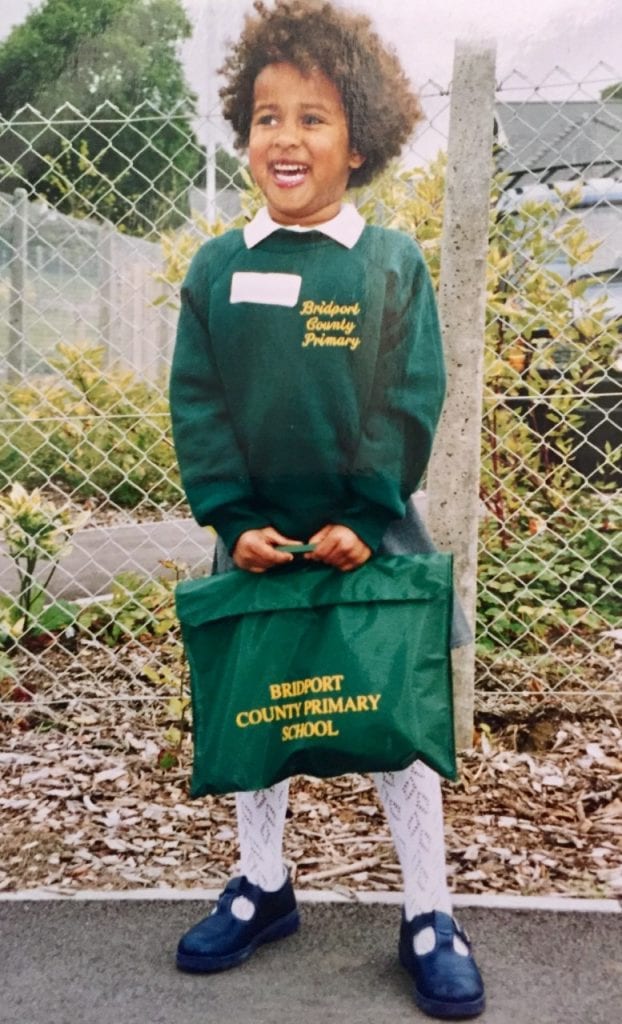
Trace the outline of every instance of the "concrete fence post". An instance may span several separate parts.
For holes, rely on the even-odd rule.
[[[174,295],[174,291],[171,285],[157,280],[152,276],[152,287],[150,295],[150,300],[157,312],[156,329],[156,352],[155,379],[161,381],[166,379],[170,366],[177,324],[176,310],[171,307],[170,303]],[[166,265],[162,264],[160,274],[166,275]]]
[[[206,121],[204,142],[205,154],[205,219],[211,224],[215,222],[218,216],[216,179],[217,169],[217,145],[214,122],[220,112],[220,99],[218,93],[218,77],[217,73],[218,59],[217,39],[229,22],[230,13],[226,12],[225,5],[214,0],[204,0],[205,15],[204,88],[204,98],[206,113]]]
[[[26,284],[27,268],[28,200],[26,189],[16,188],[14,192],[14,211],[12,221],[12,246],[13,250],[10,262],[10,276],[8,324],[7,379],[11,384],[21,379],[25,371],[25,326],[24,319],[25,309],[24,296]]]
[[[428,523],[437,546],[454,554],[456,587],[469,622],[474,626],[476,593],[480,451],[486,287],[486,262],[491,182],[495,85],[495,46],[492,40],[456,43],[451,93],[448,158],[442,243],[439,301],[448,371],[448,394],[428,473]],[[472,742],[474,691],[474,648],[468,645],[454,652],[454,693],[458,747],[469,747]]]
[[[99,280],[100,298],[99,328],[100,334],[100,339],[105,351],[105,365],[110,363],[114,340],[113,335],[114,331],[115,283],[115,229],[111,223],[105,222],[101,229],[99,258],[100,266]]]

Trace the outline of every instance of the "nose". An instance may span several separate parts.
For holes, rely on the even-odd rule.
[[[300,141],[299,125],[295,118],[284,118],[280,123],[274,138],[274,142],[282,148],[288,148],[295,147]]]

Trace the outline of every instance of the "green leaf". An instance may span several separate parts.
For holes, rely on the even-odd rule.
[[[64,600],[59,600],[49,606],[37,616],[36,624],[40,629],[51,632],[55,632],[75,623],[80,610],[78,605]]]

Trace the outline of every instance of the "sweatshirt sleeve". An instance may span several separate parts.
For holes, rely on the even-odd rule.
[[[441,336],[435,296],[425,261],[417,248],[412,246],[409,273],[395,283],[394,296],[388,295],[388,308],[385,313],[382,342],[375,374],[371,399],[363,421],[362,431],[350,481],[352,501],[339,521],[352,528],[375,552],[390,522],[404,516],[406,501],[419,484],[427,465],[445,394],[445,372]]]
[[[252,486],[243,456],[236,438],[221,379],[213,353],[209,334],[206,304],[202,297],[208,293],[200,252],[193,261],[181,291],[181,305],[170,379],[170,404],[174,442],[183,485],[193,514],[199,525],[212,525],[223,539],[228,549],[232,551],[238,538],[243,531],[268,525],[254,508]]]

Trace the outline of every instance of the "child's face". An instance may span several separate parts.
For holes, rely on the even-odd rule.
[[[253,113],[249,141],[249,162],[253,177],[266,198],[269,213],[276,222],[284,224],[312,225],[329,219],[338,214],[351,171],[361,166],[365,158],[350,149],[348,127],[339,91],[329,78],[316,68],[304,76],[293,64],[275,63],[265,67],[255,80]]]

